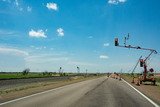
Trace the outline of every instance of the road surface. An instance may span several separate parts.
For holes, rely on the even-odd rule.
[[[90,80],[85,81],[65,86],[47,91],[33,95],[13,100],[9,102],[3,103],[0,104],[0,107],[155,107],[150,102],[143,97],[127,84],[125,82],[110,78],[105,77],[101,77],[101,78]]]

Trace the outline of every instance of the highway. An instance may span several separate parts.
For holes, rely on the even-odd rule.
[[[154,107],[154,105],[128,85],[128,84],[123,81],[120,81],[112,78],[102,77],[101,78],[90,80],[85,81],[68,85],[58,88],[50,90],[36,94],[17,99],[3,103],[0,104],[0,107]]]

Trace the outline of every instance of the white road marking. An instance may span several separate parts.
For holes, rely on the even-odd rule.
[[[49,90],[42,92],[34,94],[27,96],[16,99],[12,100],[2,103],[0,103],[0,106],[3,105],[7,104],[21,100],[32,97],[38,95],[39,95],[53,91],[59,89],[63,88],[64,87],[60,87],[58,88],[57,88]]]
[[[157,104],[152,100],[146,96],[134,87],[126,81],[123,79],[122,80],[132,88],[141,95],[146,99],[152,104],[156,107],[160,107],[158,104]]]

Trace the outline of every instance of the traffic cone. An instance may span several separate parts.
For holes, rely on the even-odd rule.
[[[131,83],[134,83],[134,78],[135,78],[134,76]]]
[[[138,77],[136,85],[139,86],[140,86],[140,77]]]

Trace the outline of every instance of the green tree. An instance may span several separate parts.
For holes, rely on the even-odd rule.
[[[27,68],[23,70],[22,73],[23,75],[27,75],[29,73],[30,69],[28,68]]]

